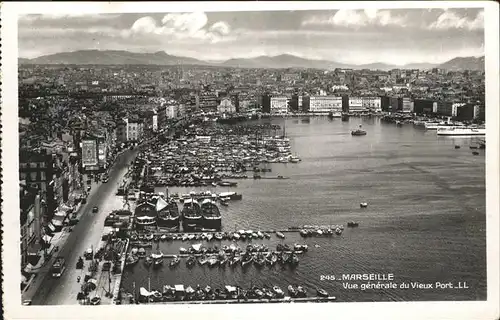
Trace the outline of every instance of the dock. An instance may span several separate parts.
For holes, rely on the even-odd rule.
[[[297,303],[314,302],[318,303],[325,302],[333,302],[338,299],[334,296],[328,297],[314,297],[294,298],[290,297],[267,299],[241,299],[219,300],[192,300],[156,302],[144,303],[147,304],[157,305],[160,304],[230,304],[253,303]]]
[[[183,254],[174,254],[168,253],[170,254],[163,254],[162,257],[167,258],[173,258],[177,257],[182,258],[187,258],[191,256],[200,257],[204,255],[207,256],[215,255],[219,255],[219,253],[208,253],[202,254],[204,253],[199,253],[187,254],[189,253]],[[263,252],[250,252],[250,254],[255,256],[256,255],[260,253],[262,254],[266,254],[276,252],[278,253],[281,252],[289,254],[295,253],[298,254],[298,252],[296,251],[267,251]],[[231,253],[224,253],[225,256],[231,256]],[[243,250],[241,255],[246,252],[244,251]]]

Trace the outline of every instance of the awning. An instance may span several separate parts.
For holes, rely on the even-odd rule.
[[[141,287],[139,291],[140,295],[143,296],[148,297],[152,294],[151,293],[147,291],[144,287]]]
[[[54,232],[56,231],[56,227],[51,223],[53,222],[50,222],[46,225],[48,226],[44,226],[50,231],[48,232]]]
[[[234,292],[236,291],[236,287],[231,286],[227,285],[225,287],[228,292]]]

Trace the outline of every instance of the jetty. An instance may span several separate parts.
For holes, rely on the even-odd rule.
[[[242,299],[220,300],[194,300],[172,301],[151,302],[147,304],[224,304],[257,303],[293,303],[316,302],[333,302],[337,300],[336,296],[324,297],[315,297],[293,298],[288,296],[283,298],[263,299]]]

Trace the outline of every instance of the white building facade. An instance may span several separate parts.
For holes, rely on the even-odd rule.
[[[331,112],[335,115],[336,114],[340,115],[342,111],[342,97],[332,96],[311,96],[310,99],[309,111],[315,113],[327,113]]]
[[[348,108],[349,112],[359,113],[368,111],[363,104],[363,99],[359,97],[349,97],[348,102]]]
[[[452,117],[456,117],[458,112],[458,109],[461,107],[465,106],[465,103],[453,103],[452,106]]]
[[[410,98],[402,98],[402,112],[405,113],[409,113],[413,112],[413,107],[412,102]]]
[[[273,114],[283,114],[288,113],[288,109],[289,99],[288,97],[280,96],[278,97],[271,97],[270,106],[270,113]]]
[[[236,113],[236,108],[233,104],[230,99],[226,98],[223,98],[221,102],[217,108],[217,112],[222,114],[223,113],[227,113],[231,114]]]
[[[155,111],[152,117],[153,117],[152,122],[152,128],[153,132],[157,132],[158,130],[158,115]]]
[[[178,109],[176,105],[167,105],[166,108],[166,115],[167,119],[172,119],[177,117],[178,113]]]
[[[375,112],[380,112],[382,111],[381,104],[381,98],[379,97],[363,97],[362,100],[362,105],[365,110]]]

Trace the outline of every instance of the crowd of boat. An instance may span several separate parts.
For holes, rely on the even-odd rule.
[[[260,268],[266,265],[273,266],[277,264],[296,266],[299,262],[298,255],[308,251],[308,244],[295,244],[291,246],[287,244],[278,244],[275,250],[271,250],[266,244],[250,244],[244,249],[233,244],[220,247],[216,246],[210,247],[206,247],[199,243],[193,245],[187,249],[182,247],[179,250],[179,255],[166,255],[161,252],[158,247],[156,251],[148,255],[144,248],[133,247],[126,258],[125,265],[128,267],[135,265],[140,259],[144,259],[144,266],[162,267],[165,258],[172,258],[169,263],[169,267],[173,268],[180,264],[181,257],[187,257],[186,262],[186,267],[192,267],[197,263],[201,266],[207,265],[211,267],[219,266],[223,267],[227,265],[234,267],[238,265],[245,267],[253,264]]]
[[[136,159],[138,167],[145,167],[144,183],[152,187],[157,186],[189,186],[196,187],[218,185],[222,178],[222,172],[229,172],[237,174],[252,170],[256,172],[268,171],[268,168],[261,168],[260,165],[264,163],[280,163],[299,162],[300,158],[292,153],[288,138],[284,135],[271,135],[272,131],[277,132],[275,127],[264,128],[260,125],[234,126],[197,126],[193,125],[182,132],[179,137],[166,139],[163,144],[154,145],[146,152],[141,152]]]
[[[187,232],[182,233],[150,231],[151,232],[136,231],[130,232],[129,237],[132,245],[139,247],[151,247],[153,242],[176,241],[208,241],[206,242],[227,240],[234,241],[239,241],[263,239],[271,239],[273,233],[279,239],[285,239],[286,232],[299,232],[302,237],[317,237],[337,235],[341,235],[344,229],[344,225],[334,225],[332,226],[305,226],[302,228],[292,227],[287,230],[279,231],[264,231],[244,230],[220,232],[195,232],[191,233]],[[346,227],[358,227],[360,223],[353,221],[348,221]]]
[[[238,300],[242,301],[255,300],[265,300],[293,298],[305,298],[309,296],[314,296],[320,298],[336,298],[330,297],[328,292],[320,288],[316,288],[315,293],[310,294],[304,286],[298,285],[289,285],[287,288],[288,297],[283,289],[276,285],[252,286],[246,289],[239,286],[233,286],[227,285],[222,288],[213,288],[208,285],[204,287],[198,285],[194,287],[182,285],[164,285],[161,291],[157,290],[148,290],[141,286],[136,300],[136,293],[128,295],[130,304],[136,302],[145,303],[183,301],[223,300]]]

